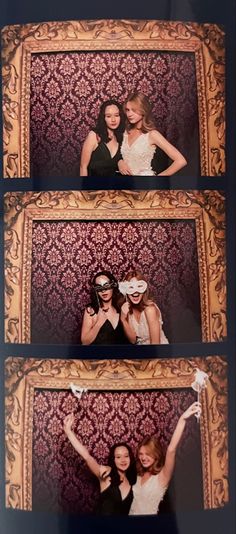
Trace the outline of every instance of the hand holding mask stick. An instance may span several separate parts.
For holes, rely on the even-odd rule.
[[[208,374],[203,371],[202,371],[197,368],[195,372],[195,378],[191,385],[192,389],[197,392],[197,402],[200,403],[200,396],[203,389],[207,387],[207,383],[209,379]],[[196,417],[199,422],[200,419],[200,413],[196,413]]]

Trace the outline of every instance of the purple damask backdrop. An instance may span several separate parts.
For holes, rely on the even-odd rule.
[[[79,176],[79,168],[81,147],[90,129],[94,127],[101,103],[107,99],[114,98],[123,103],[130,92],[136,90],[143,92],[153,104],[153,110],[157,128],[167,139],[183,152],[188,162],[187,168],[181,170],[181,174],[199,176],[199,140],[197,91],[194,53],[154,52],[67,52],[65,53],[32,54],[31,72],[30,121],[30,148],[31,176],[62,176],[66,177]]]
[[[80,343],[80,334],[83,312],[90,299],[90,282],[95,273],[103,269],[110,270],[120,281],[131,269],[138,268],[146,276],[154,300],[161,310],[164,323],[164,330],[170,342],[201,341],[201,324],[199,278],[195,223],[193,220],[164,220],[146,221],[98,221],[94,222],[72,221],[34,221],[32,237],[31,315],[31,343]]]
[[[88,469],[85,463],[75,451],[64,433],[63,422],[65,416],[73,411],[76,417],[74,432],[99,463],[106,464],[110,446],[121,441],[127,442],[135,453],[138,443],[146,436],[157,435],[165,451],[179,417],[188,406],[196,400],[196,393],[189,389],[163,390],[123,392],[106,392],[90,391],[84,394],[82,400],[78,401],[71,392],[42,390],[36,390],[34,399],[33,446],[33,469],[32,476],[33,498],[33,510],[39,509],[81,514],[89,514],[94,512],[99,494],[98,482]],[[172,509],[202,509],[202,484],[201,461],[200,426],[194,416],[187,423],[178,451],[175,474],[169,493]]]

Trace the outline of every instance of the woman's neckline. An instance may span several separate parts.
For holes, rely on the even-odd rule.
[[[104,145],[108,151],[111,159],[114,159],[118,152],[119,148],[119,144],[117,145],[117,149],[115,153],[114,154],[113,156],[109,148],[107,143],[104,143]],[[110,142],[109,140],[108,143]]]
[[[138,138],[139,140],[141,136],[146,135],[143,133],[144,132],[140,133],[140,135],[138,135],[130,145],[129,140],[129,135],[127,132],[127,144],[130,149],[138,140]]]

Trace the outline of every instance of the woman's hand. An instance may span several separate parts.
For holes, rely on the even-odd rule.
[[[150,143],[153,144],[163,150],[172,161],[172,163],[163,171],[158,174],[158,176],[171,176],[177,172],[184,167],[187,163],[185,157],[181,154],[177,148],[176,148],[170,143],[165,138],[162,134],[156,130],[151,130],[149,137]]]
[[[129,314],[130,308],[130,306],[128,302],[126,301],[121,307],[121,312],[123,315],[126,320],[128,315]]]
[[[72,413],[68,415],[67,415],[64,420],[64,430],[66,434],[70,431],[71,431],[73,425],[75,420],[74,414]]]
[[[185,420],[189,418],[193,415],[195,415],[198,419],[200,416],[202,411],[201,406],[202,405],[198,402],[194,402],[194,403],[190,405],[188,409],[181,415],[181,418]]]
[[[105,322],[106,322],[107,318],[106,312],[101,308],[99,308],[96,319],[96,325],[99,325],[97,326],[102,327]]]
[[[129,167],[125,161],[121,159],[120,161],[119,159],[118,166],[119,172],[123,175],[132,175],[132,172]]]
[[[95,339],[98,334],[100,329],[106,321],[108,317],[106,312],[101,308],[98,309],[98,313],[96,313],[92,307],[85,308],[83,319],[81,333],[81,341],[83,345],[88,345],[94,342]]]
[[[111,467],[110,466],[100,465],[100,477],[103,481],[104,480],[107,478],[111,471]]]

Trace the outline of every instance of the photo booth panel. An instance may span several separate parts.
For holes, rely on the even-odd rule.
[[[189,166],[183,171],[189,175],[203,175],[217,176],[225,173],[225,162],[224,31],[216,25],[176,22],[125,20],[101,20],[97,21],[78,21],[56,22],[8,26],[2,32],[3,100],[4,177],[28,177],[30,173],[40,175],[69,175],[78,176],[79,158],[82,143],[89,129],[93,126],[100,103],[107,98],[116,98],[121,102],[130,90],[138,89],[148,96],[153,103],[158,128],[185,153]]]
[[[90,302],[91,281],[95,273],[104,269],[112,272],[118,280],[122,280],[131,269],[139,269],[147,279],[151,294],[161,310],[165,332],[169,341],[201,341],[201,321],[199,275],[195,222],[186,220],[155,221],[103,221],[99,222],[63,221],[34,221],[32,228],[31,300],[31,342],[60,343],[80,343],[80,337],[83,314],[86,307]],[[175,324],[178,316],[178,325]]]
[[[32,509],[45,509],[53,511],[63,511],[81,514],[96,513],[99,496],[99,484],[70,444],[63,430],[63,420],[72,409],[77,419],[75,432],[84,445],[88,447],[91,453],[102,465],[106,465],[110,448],[114,443],[127,442],[135,454],[138,445],[145,436],[156,435],[160,440],[164,451],[165,451],[179,416],[196,398],[195,391],[182,388],[181,390],[145,391],[86,392],[80,402],[70,392],[36,389],[33,404],[34,417],[33,424],[32,461]],[[185,508],[199,509],[203,507],[200,428],[195,419],[192,419],[186,430],[178,456],[176,476],[169,491],[172,509]],[[183,480],[187,481],[188,476],[192,480],[191,488],[184,486]]]
[[[181,174],[196,176],[200,175],[200,156],[197,91],[194,53],[116,52],[67,52],[69,53],[32,54],[31,71],[30,118],[30,148],[31,176],[79,176],[81,148],[87,135],[95,126],[101,104],[112,97],[122,105],[130,93],[136,90],[143,92],[153,104],[153,113],[158,130],[175,146],[184,154],[188,164]],[[153,161],[153,166],[157,172],[161,171],[158,152]],[[170,164],[166,156],[165,168]]]
[[[140,268],[147,277],[155,300],[163,313],[164,325],[169,341],[220,341],[226,337],[225,299],[226,295],[225,266],[225,222],[224,199],[220,192],[212,191],[121,191],[71,192],[10,193],[5,196],[5,306],[6,310],[5,329],[5,338],[7,342],[65,342],[78,343],[83,309],[88,304],[91,278],[97,270],[110,269],[119,279],[132,268]]]
[[[74,410],[76,417],[75,432],[99,461],[106,462],[110,445],[125,439],[135,451],[138,442],[146,435],[158,435],[165,450],[180,414],[197,398],[197,393],[192,389],[196,368],[208,373],[209,381],[207,387],[201,393],[202,414],[199,422],[194,418],[188,422],[179,448],[174,480],[169,492],[172,509],[219,508],[228,501],[227,462],[228,447],[227,442],[227,366],[224,357],[211,356],[205,358],[146,360],[85,360],[59,360],[12,358],[6,360],[6,507],[28,510],[42,509],[80,513],[94,513],[98,495],[98,486],[83,462],[74,451],[63,431],[63,418]],[[79,400],[71,394],[71,383],[79,387],[88,389]]]

